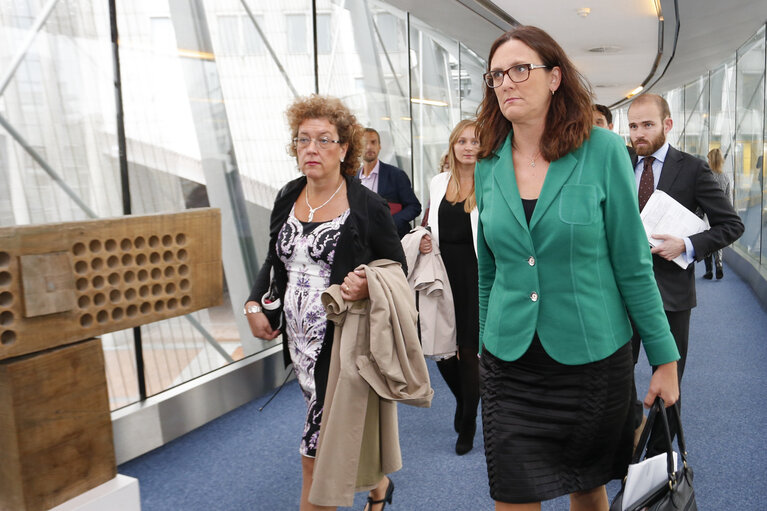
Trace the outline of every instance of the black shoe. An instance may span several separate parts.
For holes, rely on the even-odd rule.
[[[713,279],[713,275],[711,271],[706,271],[708,272],[704,273],[703,278],[709,280]]]
[[[391,505],[392,501],[394,488],[394,484],[392,480],[387,476],[388,484],[384,498],[379,500],[373,500],[369,495],[367,498],[367,502],[365,507],[365,511],[372,511],[373,505],[379,504],[383,504],[379,511],[383,511],[385,508],[387,503]]]
[[[723,270],[722,266],[717,266],[716,271],[716,279],[722,279],[723,277]]]
[[[473,447],[473,442],[476,429],[476,418],[470,424],[461,428],[455,447],[456,454],[463,455],[471,451]]]

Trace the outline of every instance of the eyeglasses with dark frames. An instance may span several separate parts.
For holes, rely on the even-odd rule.
[[[298,149],[304,149],[308,147],[313,140],[319,148],[324,149],[328,149],[332,143],[339,144],[342,142],[339,140],[334,140],[324,136],[316,139],[308,137],[302,136],[293,138],[293,142]]]
[[[502,85],[505,76],[508,76],[513,83],[520,83],[528,80],[531,70],[544,68],[549,69],[553,66],[526,63],[528,64],[516,64],[504,70],[491,70],[483,75],[486,84],[491,88],[496,88]]]

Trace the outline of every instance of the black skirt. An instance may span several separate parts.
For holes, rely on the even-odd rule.
[[[630,342],[605,359],[584,365],[567,366],[556,362],[545,351],[536,334],[532,344],[526,353],[517,361],[505,362],[483,349],[480,362],[480,378],[484,440],[491,495],[494,500],[509,503],[539,502],[578,491],[586,491],[625,475],[632,454],[633,430],[630,409],[633,381],[633,364]]]

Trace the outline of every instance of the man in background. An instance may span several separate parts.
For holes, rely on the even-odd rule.
[[[655,278],[658,285],[670,328],[681,356],[677,363],[680,390],[687,354],[691,309],[696,306],[694,262],[703,260],[705,256],[732,243],[743,234],[744,225],[715,179],[706,162],[694,156],[676,149],[667,142],[666,136],[673,126],[669,106],[665,99],[655,94],[643,94],[632,102],[628,111],[629,128],[631,143],[636,153],[632,158],[641,212],[654,189],[662,190],[693,213],[699,209],[709,217],[710,229],[682,239],[665,233],[649,233],[664,242],[651,249]],[[647,455],[654,455],[666,451],[662,425],[655,423]],[[632,338],[635,362],[638,356],[640,341],[637,334]],[[673,260],[682,254],[688,264],[685,270]],[[672,438],[676,431],[672,425]]]
[[[594,118],[593,123],[595,125],[609,130],[613,130],[613,123],[612,114],[609,108],[603,105],[599,104],[593,104],[593,114]]]
[[[365,128],[363,136],[363,164],[357,176],[366,187],[382,196],[389,204],[400,239],[411,230],[411,222],[421,213],[421,205],[414,193],[409,179],[404,170],[380,161],[378,157],[381,149],[380,136],[377,131],[371,128]]]

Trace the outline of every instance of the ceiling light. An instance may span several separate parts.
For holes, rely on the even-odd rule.
[[[631,91],[626,97],[626,98],[630,98],[640,93],[644,88],[643,86],[638,86],[638,87]]]
[[[577,15],[581,17],[586,17],[590,14],[591,10],[591,9],[587,7],[583,7],[576,10]]]

